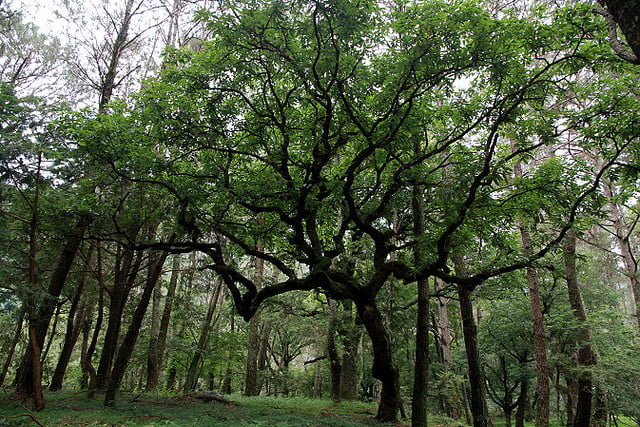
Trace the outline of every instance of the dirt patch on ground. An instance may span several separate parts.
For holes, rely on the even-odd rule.
[[[229,400],[222,396],[221,394],[217,393],[201,392],[203,393],[191,393],[171,398],[170,400],[182,402],[194,402],[201,401],[199,402],[209,403],[213,402],[231,406],[239,406],[238,403]]]

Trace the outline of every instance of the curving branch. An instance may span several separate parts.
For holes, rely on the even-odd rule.
[[[619,13],[615,17],[610,10],[619,10],[617,4],[626,2],[607,0],[603,0],[607,7],[597,7],[593,9],[594,13],[601,15],[606,19],[608,26],[608,40],[615,54],[624,60],[633,64],[640,65],[640,33],[640,23],[637,22],[640,17],[636,11],[636,21],[635,23],[624,16],[624,12]],[[619,25],[625,36],[629,45],[625,45],[618,37],[618,29]],[[640,2],[636,2],[636,7],[640,7]],[[637,46],[633,46],[634,39],[637,43]]]

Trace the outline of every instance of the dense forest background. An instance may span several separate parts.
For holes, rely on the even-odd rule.
[[[638,274],[638,173],[640,169],[640,6],[637,2],[525,2],[316,0],[280,1],[115,0],[92,3],[65,1],[53,5],[49,31],[32,23],[34,8],[1,0],[0,19],[0,385],[37,410],[45,409],[44,390],[83,390],[112,407],[119,391],[214,392],[377,401],[380,422],[409,416],[414,426],[425,426],[433,413],[480,427],[501,416],[510,424],[601,426],[640,421],[640,278]]]

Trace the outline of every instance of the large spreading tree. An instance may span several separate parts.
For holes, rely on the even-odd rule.
[[[242,2],[199,16],[208,23],[211,36],[193,48],[168,51],[162,78],[148,83],[130,105],[113,105],[108,113],[93,118],[81,113],[66,124],[71,134],[98,163],[111,165],[118,178],[164,191],[176,199],[175,226],[185,238],[170,242],[149,240],[128,242],[131,248],[204,253],[229,290],[239,314],[248,321],[266,299],[294,290],[321,290],[333,299],[352,300],[371,340],[374,353],[372,375],[383,383],[377,419],[393,421],[400,406],[399,375],[377,298],[382,287],[395,278],[408,284],[434,276],[471,293],[484,280],[531,265],[550,251],[578,221],[584,209],[597,209],[599,182],[639,134],[637,102],[629,91],[601,88],[599,98],[589,77],[613,61],[605,41],[592,37],[599,28],[586,8],[526,20],[513,17],[494,18],[472,3],[340,1],[307,0],[292,2],[268,1]],[[597,152],[604,158],[596,172],[578,158],[556,159],[552,153],[572,149],[559,143],[568,139],[586,152]],[[522,224],[543,230],[530,250],[524,252],[516,239],[507,237]],[[253,257],[264,261],[264,282],[261,287],[240,260]],[[475,426],[488,424],[482,401],[473,401]],[[514,162],[527,162],[527,169],[516,181],[511,178]],[[563,108],[567,92],[575,104],[586,108]]]

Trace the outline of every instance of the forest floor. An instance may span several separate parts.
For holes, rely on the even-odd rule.
[[[157,393],[118,393],[116,406],[108,409],[102,405],[102,395],[97,395],[92,399],[88,399],[85,392],[65,392],[45,393],[46,407],[42,412],[33,412],[23,403],[12,397],[9,390],[0,390],[0,427],[17,426],[75,427],[80,426],[139,427],[162,426],[183,427],[198,426],[203,427],[216,426],[221,427],[262,426],[279,427],[292,426],[346,427],[367,426],[388,427],[392,424],[382,424],[374,420],[377,403],[351,402],[336,403],[326,399],[262,397],[247,397],[235,394],[225,397],[229,404],[214,402],[206,403],[188,395],[172,395]],[[430,416],[429,427],[458,427],[466,425],[444,417]],[[392,427],[409,427],[411,422],[407,419],[394,423]],[[504,421],[497,418],[493,420],[495,427],[504,426]],[[635,425],[620,423],[620,427]]]
[[[321,426],[326,427],[383,426],[373,419],[376,409],[376,403],[348,402],[337,403],[324,399],[290,398],[229,396],[230,404],[214,402],[206,403],[188,396],[174,396],[155,394],[118,393],[116,406],[112,408],[103,407],[100,394],[89,400],[84,392],[58,392],[45,394],[46,408],[38,413],[32,412],[21,402],[12,398],[9,393],[0,391],[0,426],[82,426],[208,426]],[[409,426],[409,421],[405,419],[394,426]]]

